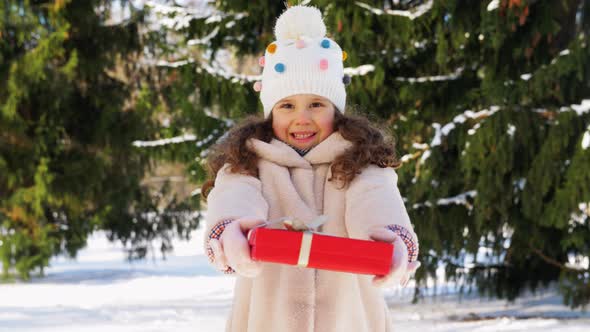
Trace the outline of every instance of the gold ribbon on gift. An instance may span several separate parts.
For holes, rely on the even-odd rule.
[[[298,261],[297,265],[301,267],[307,267],[309,262],[309,257],[310,257],[312,241],[313,237],[313,233],[306,231],[307,232],[303,232],[300,249]]]

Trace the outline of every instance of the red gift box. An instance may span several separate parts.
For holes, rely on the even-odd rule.
[[[251,249],[251,258],[256,261],[272,262],[328,270],[355,273],[359,274],[386,275],[390,271],[394,246],[390,243],[361,240],[331,236],[309,232],[291,231],[279,229],[255,228],[249,233],[248,238]]]

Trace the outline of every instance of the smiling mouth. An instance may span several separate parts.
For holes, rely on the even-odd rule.
[[[301,141],[309,140],[310,139],[316,136],[316,133],[291,133],[290,136],[296,140]]]

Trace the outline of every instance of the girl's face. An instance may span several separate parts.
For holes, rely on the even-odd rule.
[[[276,103],[272,110],[272,125],[275,136],[281,140],[299,149],[307,149],[318,144],[330,135],[334,130],[333,128],[335,109],[334,105],[327,99],[313,94],[297,94],[283,99]]]

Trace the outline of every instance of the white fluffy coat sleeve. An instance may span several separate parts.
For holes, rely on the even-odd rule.
[[[215,224],[223,220],[230,219],[234,219],[247,216],[266,220],[268,215],[268,204],[264,198],[262,192],[262,186],[259,179],[248,175],[231,173],[228,171],[229,165],[225,164],[217,174],[214,187],[210,192],[207,198],[206,225],[206,238],[209,233]]]
[[[365,239],[369,239],[369,234],[372,229],[389,225],[396,224],[404,227],[410,232],[417,244],[417,237],[415,233],[401,196],[400,192],[397,186],[397,175],[394,169],[390,168],[382,168],[374,165],[370,165],[361,172],[351,183],[346,194],[346,207],[345,222],[348,233],[351,238]]]

